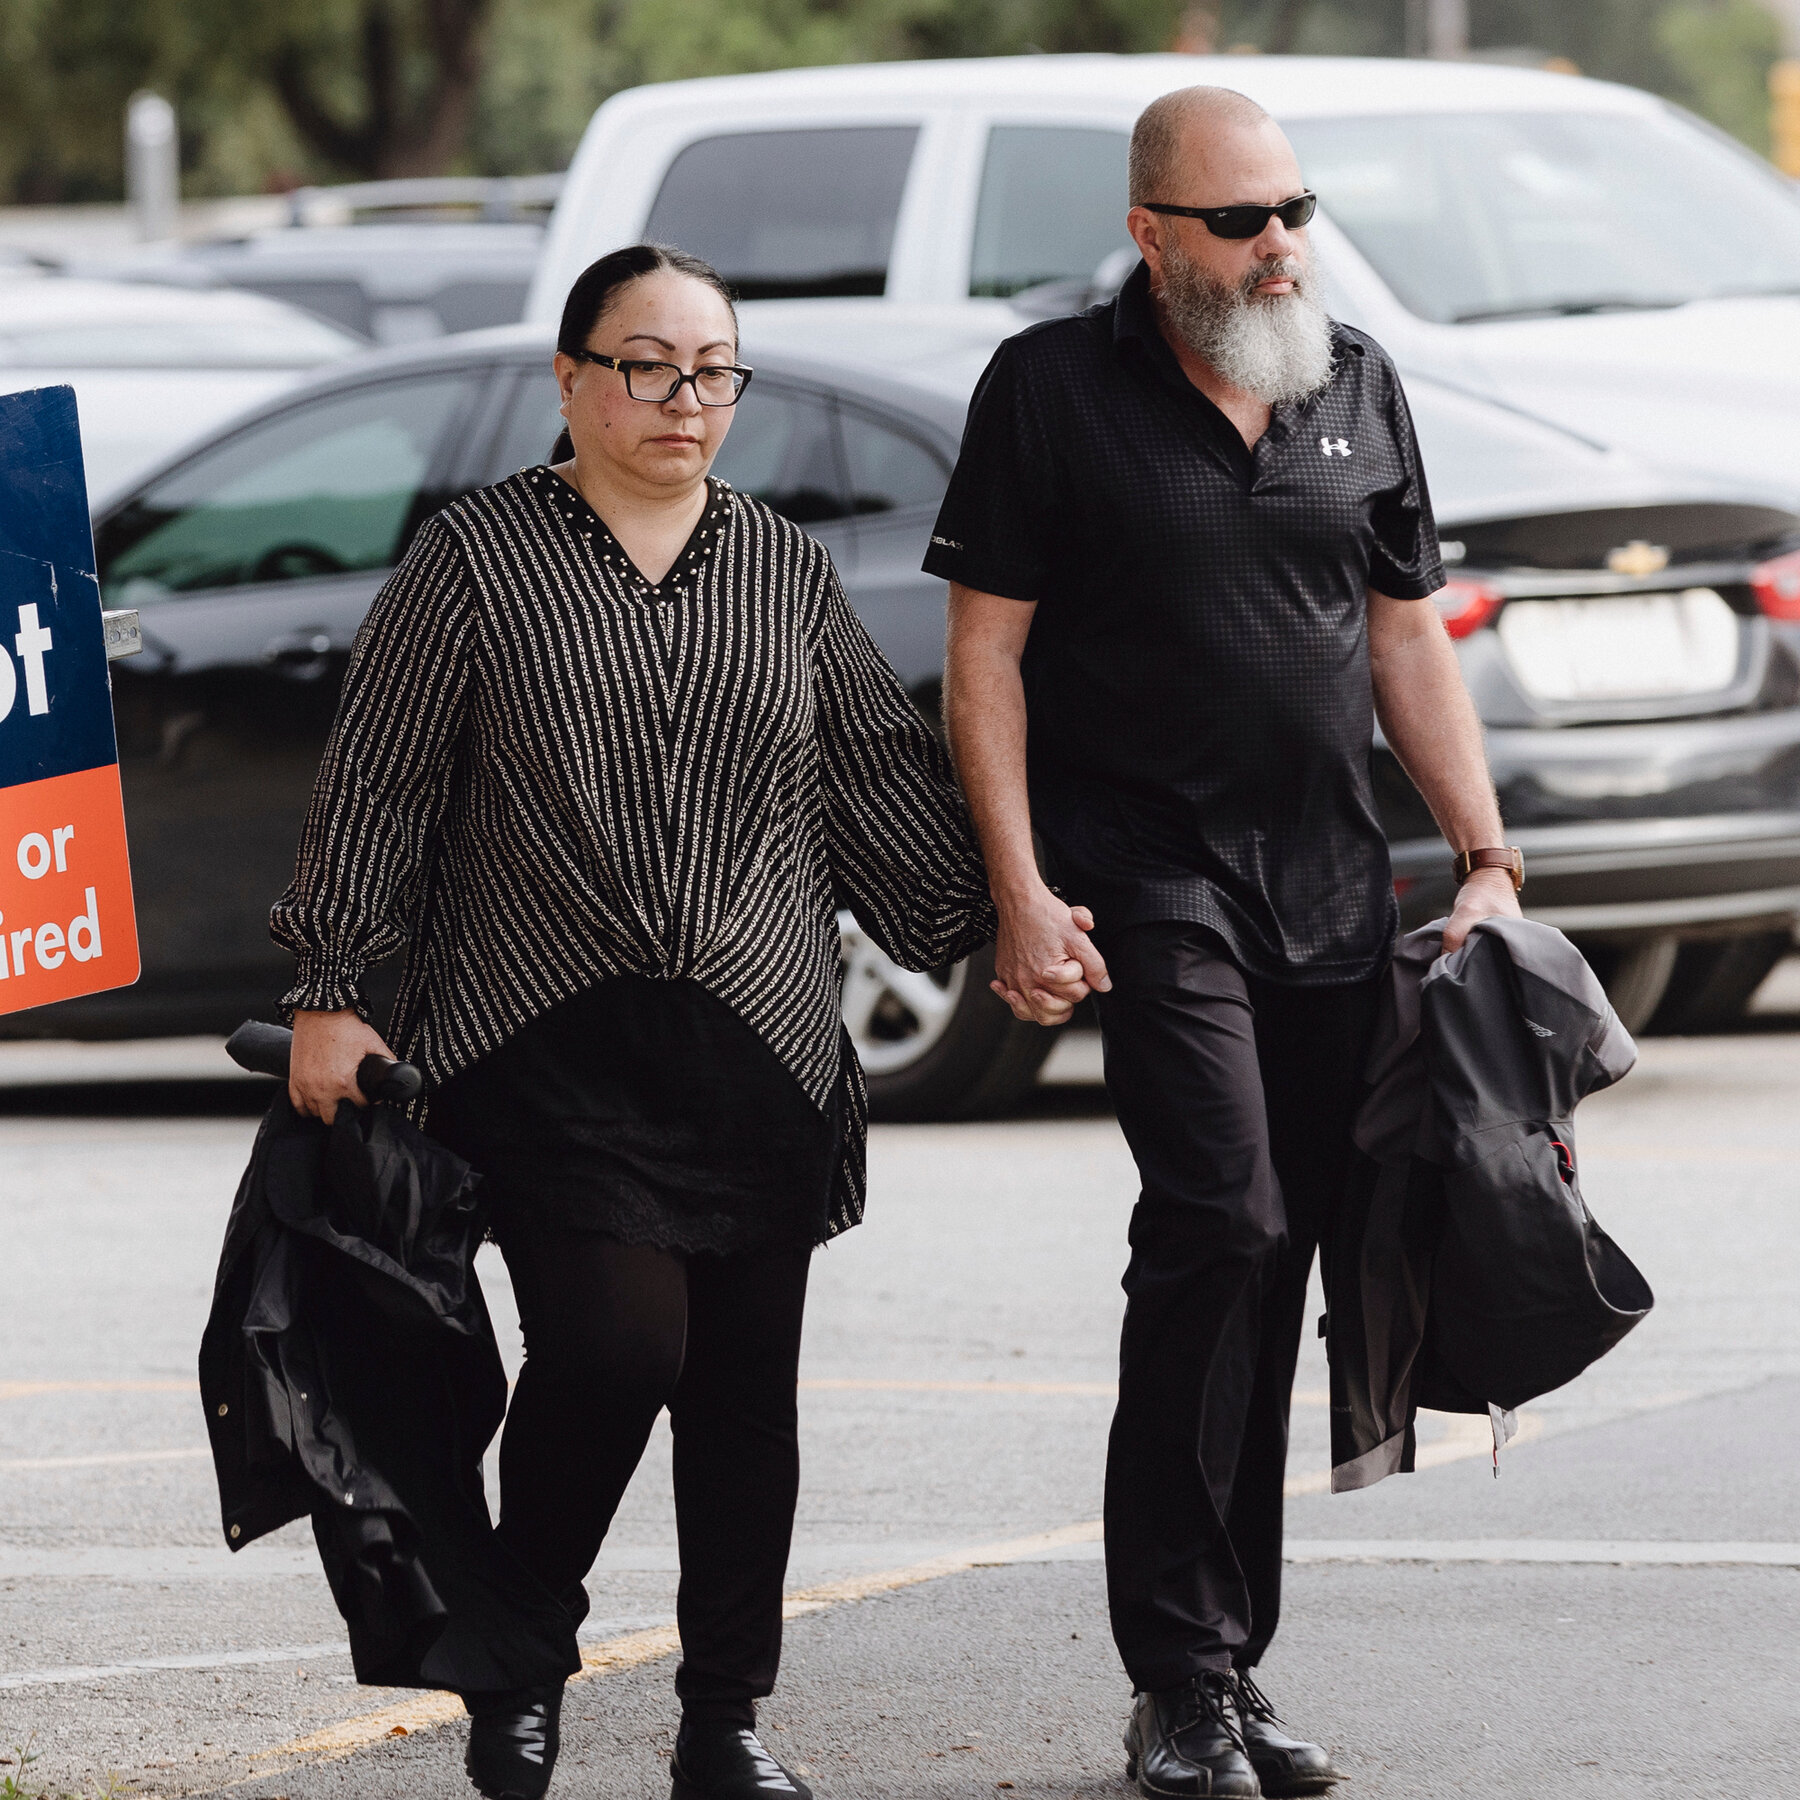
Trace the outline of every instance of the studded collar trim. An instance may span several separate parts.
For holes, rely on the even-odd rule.
[[[707,477],[708,503],[680,553],[660,581],[653,582],[636,567],[610,528],[572,483],[545,465],[526,471],[535,491],[559,511],[578,540],[585,542],[598,562],[623,594],[644,604],[663,606],[695,591],[701,573],[716,550],[722,528],[734,505],[735,495],[727,482]]]

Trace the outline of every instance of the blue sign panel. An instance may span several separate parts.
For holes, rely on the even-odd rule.
[[[100,605],[73,389],[65,386],[0,396],[0,788],[116,763],[116,748]]]

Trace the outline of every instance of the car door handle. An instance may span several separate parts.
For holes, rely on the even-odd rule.
[[[276,636],[265,645],[262,654],[263,663],[278,673],[291,679],[307,681],[316,679],[325,673],[332,646],[331,634],[321,626],[302,628]]]

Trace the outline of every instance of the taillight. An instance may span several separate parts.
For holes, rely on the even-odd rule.
[[[1468,636],[1486,624],[1500,608],[1503,596],[1489,584],[1470,579],[1451,579],[1434,594],[1433,598],[1449,636],[1458,639]]]
[[[1759,565],[1751,574],[1751,586],[1760,607],[1767,616],[1778,620],[1800,622],[1800,549]]]

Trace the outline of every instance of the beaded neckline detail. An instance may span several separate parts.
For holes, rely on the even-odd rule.
[[[699,573],[716,546],[720,530],[733,505],[734,494],[728,483],[707,477],[708,503],[685,545],[661,580],[653,583],[634,564],[608,526],[572,484],[545,465],[524,471],[536,491],[560,512],[578,540],[584,542],[626,595],[648,605],[667,606],[697,589]]]

